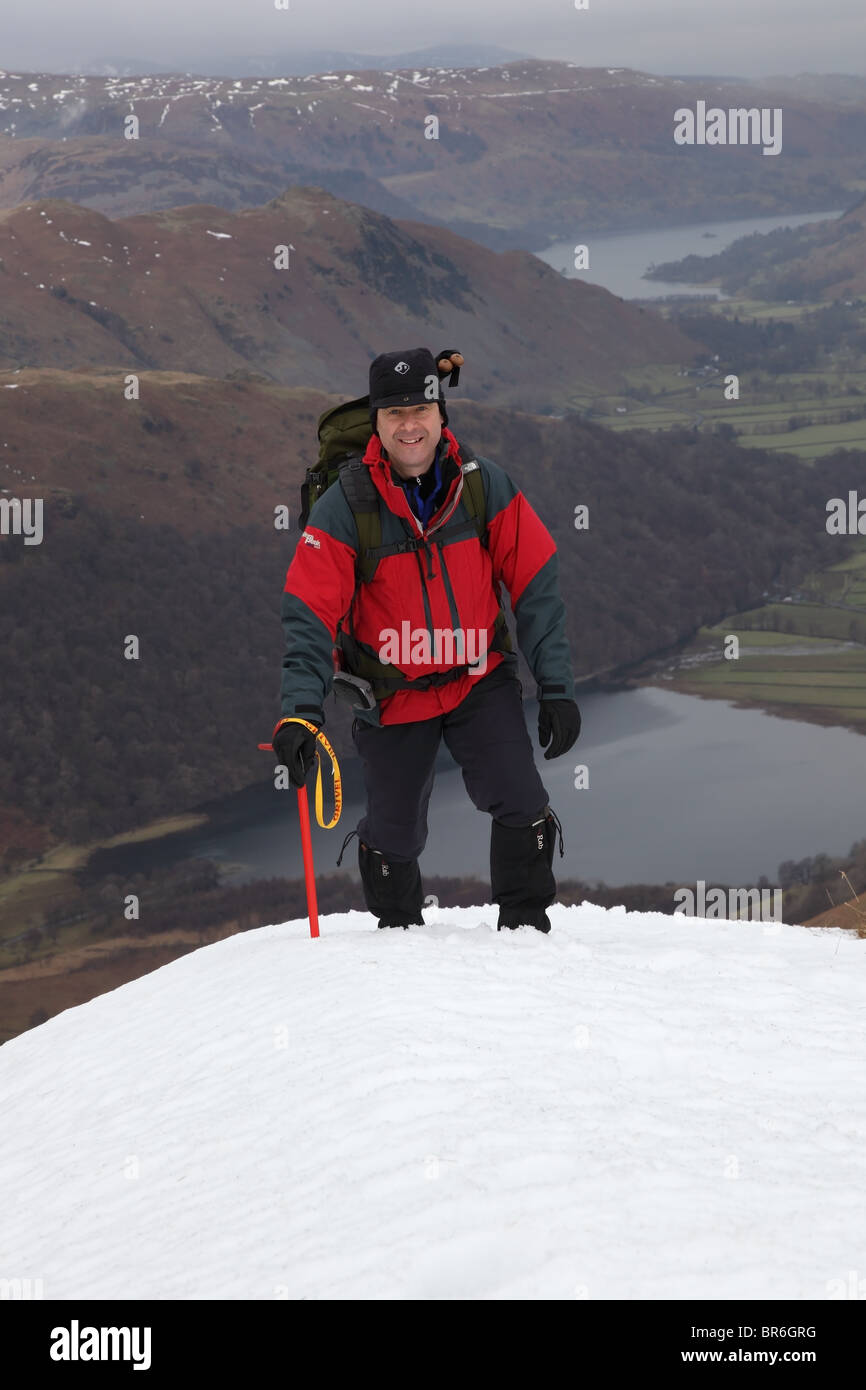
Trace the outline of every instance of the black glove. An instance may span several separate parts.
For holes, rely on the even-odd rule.
[[[305,784],[306,778],[315,760],[316,746],[316,739],[314,734],[301,723],[288,723],[280,726],[274,736],[272,745],[279,764],[287,767],[291,784],[295,787],[302,788]]]
[[[568,751],[577,740],[581,727],[581,716],[578,706],[573,700],[563,699],[542,699],[539,705],[539,717],[538,724],[540,746],[550,745],[544,755],[546,760],[555,758]]]

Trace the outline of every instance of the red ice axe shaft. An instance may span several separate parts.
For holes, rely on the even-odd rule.
[[[311,938],[319,938],[318,911],[312,846],[310,817],[306,786],[301,786],[297,791],[306,894]],[[334,781],[334,814],[330,822],[324,822],[322,807],[323,800],[320,762],[317,770],[316,787],[316,811],[319,824],[330,830],[339,820],[342,808],[342,788],[338,764],[332,748],[318,727],[302,719],[293,719],[286,722],[297,722],[303,724],[317,736],[316,756],[318,761],[318,744],[322,745],[331,758]],[[272,744],[260,743],[258,749],[274,753]]]
[[[297,789],[297,793],[306,894],[311,938],[319,938],[318,913],[308,800],[306,786]],[[272,744],[261,743],[257,745],[259,750],[273,752]]]
[[[306,785],[297,791],[307,903],[311,938],[319,937],[317,901],[313,859],[309,810]]]

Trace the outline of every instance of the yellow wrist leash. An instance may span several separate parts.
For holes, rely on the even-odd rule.
[[[330,829],[338,823],[342,810],[342,787],[339,766],[333,748],[318,726],[302,718],[296,717],[284,717],[278,723],[274,731],[274,736],[279,728],[288,723],[295,722],[301,724],[316,735],[316,754],[317,770],[315,792],[315,810],[317,822],[321,828]],[[334,812],[332,819],[326,823],[323,818],[323,794],[321,761],[319,749],[320,743],[331,760],[333,784]]]

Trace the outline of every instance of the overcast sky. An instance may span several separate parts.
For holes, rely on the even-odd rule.
[[[588,12],[575,11],[574,0],[289,0],[289,11],[276,11],[273,0],[42,0],[27,6],[0,0],[3,11],[0,67],[62,71],[76,61],[114,57],[164,61],[309,49],[348,49],[380,54],[420,48],[438,42],[489,42],[542,57],[565,58],[591,66],[626,66],[661,73],[712,73],[757,76],[770,73],[825,72],[866,73],[866,7],[863,0],[651,0],[589,0]]]

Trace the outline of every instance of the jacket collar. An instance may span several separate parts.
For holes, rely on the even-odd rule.
[[[372,433],[362,460],[367,464],[381,464],[386,471],[389,481],[391,481],[391,464],[388,458],[380,437],[377,433]],[[456,438],[447,426],[442,427],[442,437],[439,448],[443,445],[447,445],[447,456],[453,458],[456,464],[459,458],[459,450]]]
[[[378,490],[391,511],[409,521],[413,532],[427,529],[435,524],[442,513],[452,503],[456,489],[462,485],[458,443],[455,436],[447,427],[443,427],[439,454],[443,480],[447,489],[442,502],[426,528],[422,527],[410,506],[405,491],[392,471],[392,466],[378,434],[372,435],[362,460],[370,467],[371,475]]]

